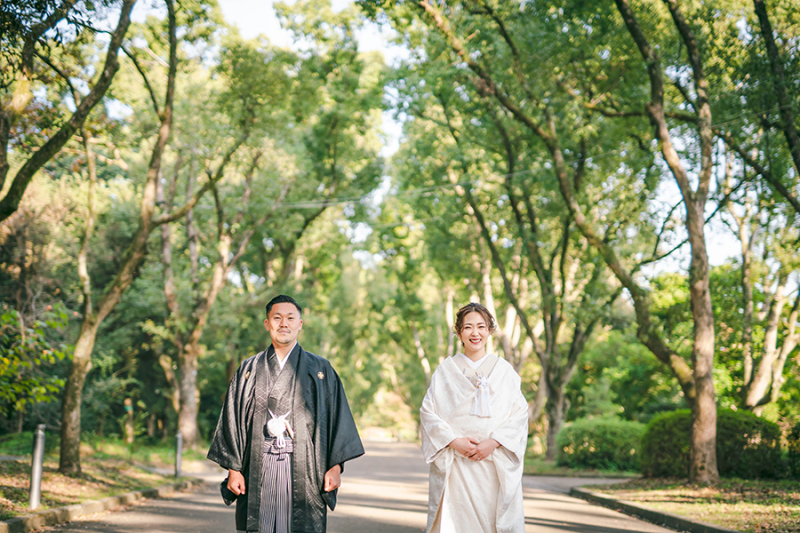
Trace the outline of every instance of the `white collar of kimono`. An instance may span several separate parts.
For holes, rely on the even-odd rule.
[[[477,370],[485,361],[491,354],[487,353],[483,357],[476,361],[474,361],[464,354],[460,352],[458,355],[462,356],[470,365],[473,369]]]
[[[294,349],[297,344],[297,341],[295,341],[291,348],[287,353],[286,357],[282,358],[281,358],[276,354],[276,359],[278,360],[280,367],[282,371],[284,367]]]

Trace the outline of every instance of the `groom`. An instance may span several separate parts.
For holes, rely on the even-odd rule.
[[[302,308],[293,298],[280,294],[267,303],[265,326],[273,342],[268,349],[244,361],[230,383],[208,458],[229,471],[227,483],[221,488],[227,504],[236,499],[236,529],[240,532],[281,533],[325,533],[327,506],[333,511],[344,462],[363,455],[364,451],[340,379],[328,361],[303,349],[296,341],[302,326]]]

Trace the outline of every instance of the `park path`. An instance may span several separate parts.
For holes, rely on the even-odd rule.
[[[339,502],[335,512],[328,514],[328,533],[416,533],[424,530],[427,510],[427,466],[422,459],[419,447],[412,444],[366,442],[367,455],[346,465]],[[49,530],[60,532],[133,533],[214,533],[233,532],[233,511],[222,503],[217,490],[224,473],[218,469],[197,473],[212,483],[195,492],[179,493],[169,498],[149,501],[120,511],[104,513]],[[666,533],[670,531],[570,497],[565,494],[571,486],[600,482],[604,480],[534,477],[525,477],[524,482],[526,533],[618,533],[625,532]]]

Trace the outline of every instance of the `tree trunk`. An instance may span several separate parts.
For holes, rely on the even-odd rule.
[[[152,152],[141,202],[138,228],[123,258],[122,263],[114,279],[106,289],[96,311],[92,310],[90,292],[84,289],[84,319],[75,349],[71,366],[64,391],[62,408],[61,449],[59,472],[66,474],[80,474],[80,442],[82,389],[87,375],[91,367],[91,358],[98,327],[119,302],[137,274],[138,268],[145,256],[147,240],[153,228],[152,224],[155,207],[156,185],[160,172],[162,156],[170,135],[172,119],[172,108],[177,70],[177,53],[176,18],[173,0],[167,0],[170,47],[170,59],[165,104],[161,117],[157,140]],[[86,254],[83,247],[80,254]],[[129,0],[125,5],[133,5]]]
[[[547,387],[547,401],[545,409],[548,420],[546,459],[550,461],[554,461],[557,453],[556,437],[563,427],[565,421],[567,409],[567,401],[563,390]]]
[[[691,450],[690,479],[696,483],[707,484],[717,482],[719,478],[716,453],[716,431],[717,411],[713,375],[714,349],[714,318],[710,292],[709,269],[704,230],[704,209],[705,201],[687,203],[687,226],[691,248],[690,281],[690,295],[694,324],[694,340],[692,354],[696,395],[696,399],[692,406],[693,417]]]
[[[416,351],[425,375],[426,383],[426,388],[430,386],[432,372],[430,364],[427,358],[423,347],[421,341],[418,330],[415,323],[411,321],[411,325],[413,336]]]
[[[178,420],[178,426],[187,447],[192,447],[198,442],[198,429],[197,425],[198,403],[197,378],[197,359],[199,346],[195,342],[187,345],[185,350],[179,358],[180,392],[180,406]]]
[[[449,357],[455,354],[455,339],[454,326],[455,322],[454,313],[454,290],[449,285],[446,289],[445,317],[447,328],[447,351],[446,356]]]
[[[778,340],[778,332],[781,321],[780,319],[787,299],[784,293],[786,284],[789,276],[781,271],[778,279],[776,291],[769,307],[763,342],[763,352],[757,369],[745,389],[745,408],[753,410],[768,401],[770,388],[773,383],[773,375],[775,364],[782,352],[777,344]],[[785,344],[789,337],[784,340]]]
[[[82,473],[80,459],[81,406],[83,385],[92,365],[91,360],[93,348],[96,338],[98,323],[94,316],[86,316],[82,324],[78,340],[74,349],[72,361],[66,383],[62,403],[61,442],[59,472],[70,475],[78,475]]]

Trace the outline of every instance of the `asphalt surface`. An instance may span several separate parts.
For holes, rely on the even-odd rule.
[[[411,444],[366,442],[367,455],[346,465],[336,511],[328,515],[328,532],[333,533],[408,533],[424,531],[427,511],[427,483],[428,469],[417,446]],[[206,466],[195,474],[210,482],[206,486],[194,492],[176,493],[173,497],[148,501],[125,509],[84,518],[48,530],[62,532],[89,531],[103,533],[209,533],[234,532],[234,511],[222,503],[217,487],[224,474],[221,470]],[[665,533],[671,531],[567,496],[570,487],[590,483],[604,483],[610,480],[526,476],[523,483],[525,499],[526,533],[613,533],[622,532]]]

